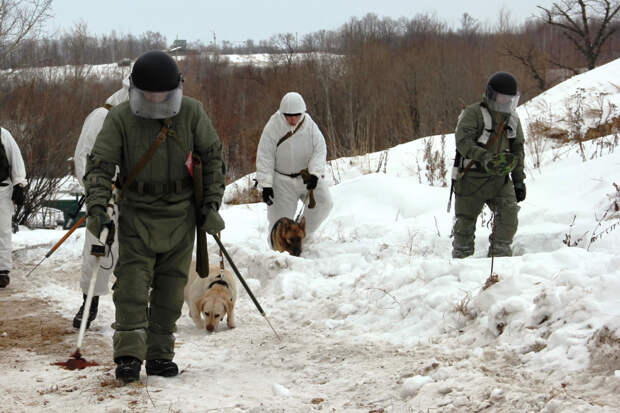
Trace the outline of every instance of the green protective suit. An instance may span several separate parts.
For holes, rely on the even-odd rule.
[[[119,259],[114,272],[116,279],[113,296],[116,312],[114,327],[114,358],[132,356],[142,360],[163,359],[172,360],[174,353],[174,333],[184,300],[183,293],[192,256],[196,223],[196,210],[192,180],[186,165],[189,151],[200,156],[203,164],[204,205],[211,203],[219,207],[225,187],[225,169],[220,141],[201,103],[189,97],[183,97],[180,111],[172,120],[168,136],[130,185],[125,189],[124,198],[118,202],[119,212],[118,236],[119,242]],[[111,195],[111,185],[116,165],[120,166],[120,183],[124,182],[153,143],[161,130],[164,121],[136,117],[131,111],[129,103],[125,102],[111,109],[97,138],[87,163],[84,180],[89,211],[96,205],[105,206]]]
[[[518,216],[519,206],[517,205],[513,183],[523,182],[525,178],[524,170],[524,136],[520,120],[516,112],[506,114],[489,110],[492,121],[492,130],[488,148],[478,141],[485,127],[480,105],[486,105],[484,100],[464,109],[459,119],[455,133],[456,149],[463,159],[475,161],[474,166],[465,172],[463,166],[455,183],[455,222],[453,228],[453,257],[462,258],[473,255],[476,221],[485,203],[493,211],[494,216],[488,256],[512,256],[512,242],[518,226]],[[509,176],[496,176],[488,174],[482,165],[494,154],[509,150],[517,159],[516,165]],[[498,130],[502,121],[506,121],[502,135],[493,141],[493,137]]]

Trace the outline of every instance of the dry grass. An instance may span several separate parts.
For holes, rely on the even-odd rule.
[[[467,319],[472,320],[476,318],[476,314],[471,311],[470,307],[472,296],[470,292],[467,292],[465,296],[453,307],[453,312],[461,314]]]
[[[231,199],[226,204],[233,205],[237,205],[255,203],[262,201],[262,193],[257,188],[253,187],[246,188],[236,188]]]
[[[500,279],[498,274],[494,273],[492,273],[487,279],[485,282],[483,288],[482,286],[482,291],[486,290],[487,289],[493,285],[499,282]]]

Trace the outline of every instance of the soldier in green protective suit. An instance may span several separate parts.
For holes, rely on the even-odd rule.
[[[453,244],[452,257],[457,258],[464,258],[474,253],[474,237],[476,221],[485,203],[493,212],[494,216],[488,256],[512,256],[512,241],[517,229],[519,207],[517,203],[524,200],[526,196],[524,166],[524,136],[519,117],[515,111],[519,98],[517,82],[512,74],[505,72],[498,72],[490,76],[482,102],[465,107],[459,118],[455,134],[457,152],[455,166],[459,168],[454,183],[455,205],[455,222],[453,228]]]
[[[173,362],[176,322],[180,315],[184,299],[183,293],[192,256],[196,225],[212,235],[224,229],[224,222],[218,213],[225,184],[225,169],[220,141],[201,104],[192,98],[182,96],[182,76],[174,59],[160,50],[141,55],[135,63],[130,78],[129,101],[112,108],[105,120],[88,160],[84,178],[88,210],[87,227],[96,237],[111,220],[104,211],[112,194],[111,185],[117,164],[120,169],[119,179],[123,189],[118,203],[119,211],[118,235],[119,243],[119,258],[114,273],[113,299],[116,310],[113,340],[117,379],[125,383],[139,380],[142,361],[146,360],[147,375],[174,376],[178,373],[178,366]],[[203,205],[195,205],[192,178],[192,154],[202,159]],[[145,164],[142,160],[156,140],[166,137]]]

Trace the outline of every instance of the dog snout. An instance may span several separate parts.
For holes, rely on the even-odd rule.
[[[212,332],[214,331],[214,326],[210,324],[206,324],[208,325],[206,327],[207,331]]]

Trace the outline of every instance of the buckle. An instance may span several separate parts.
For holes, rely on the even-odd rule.
[[[151,192],[154,194],[160,194],[164,193],[165,187],[164,189],[164,184],[159,182],[155,182],[151,184],[152,186],[153,191]]]

